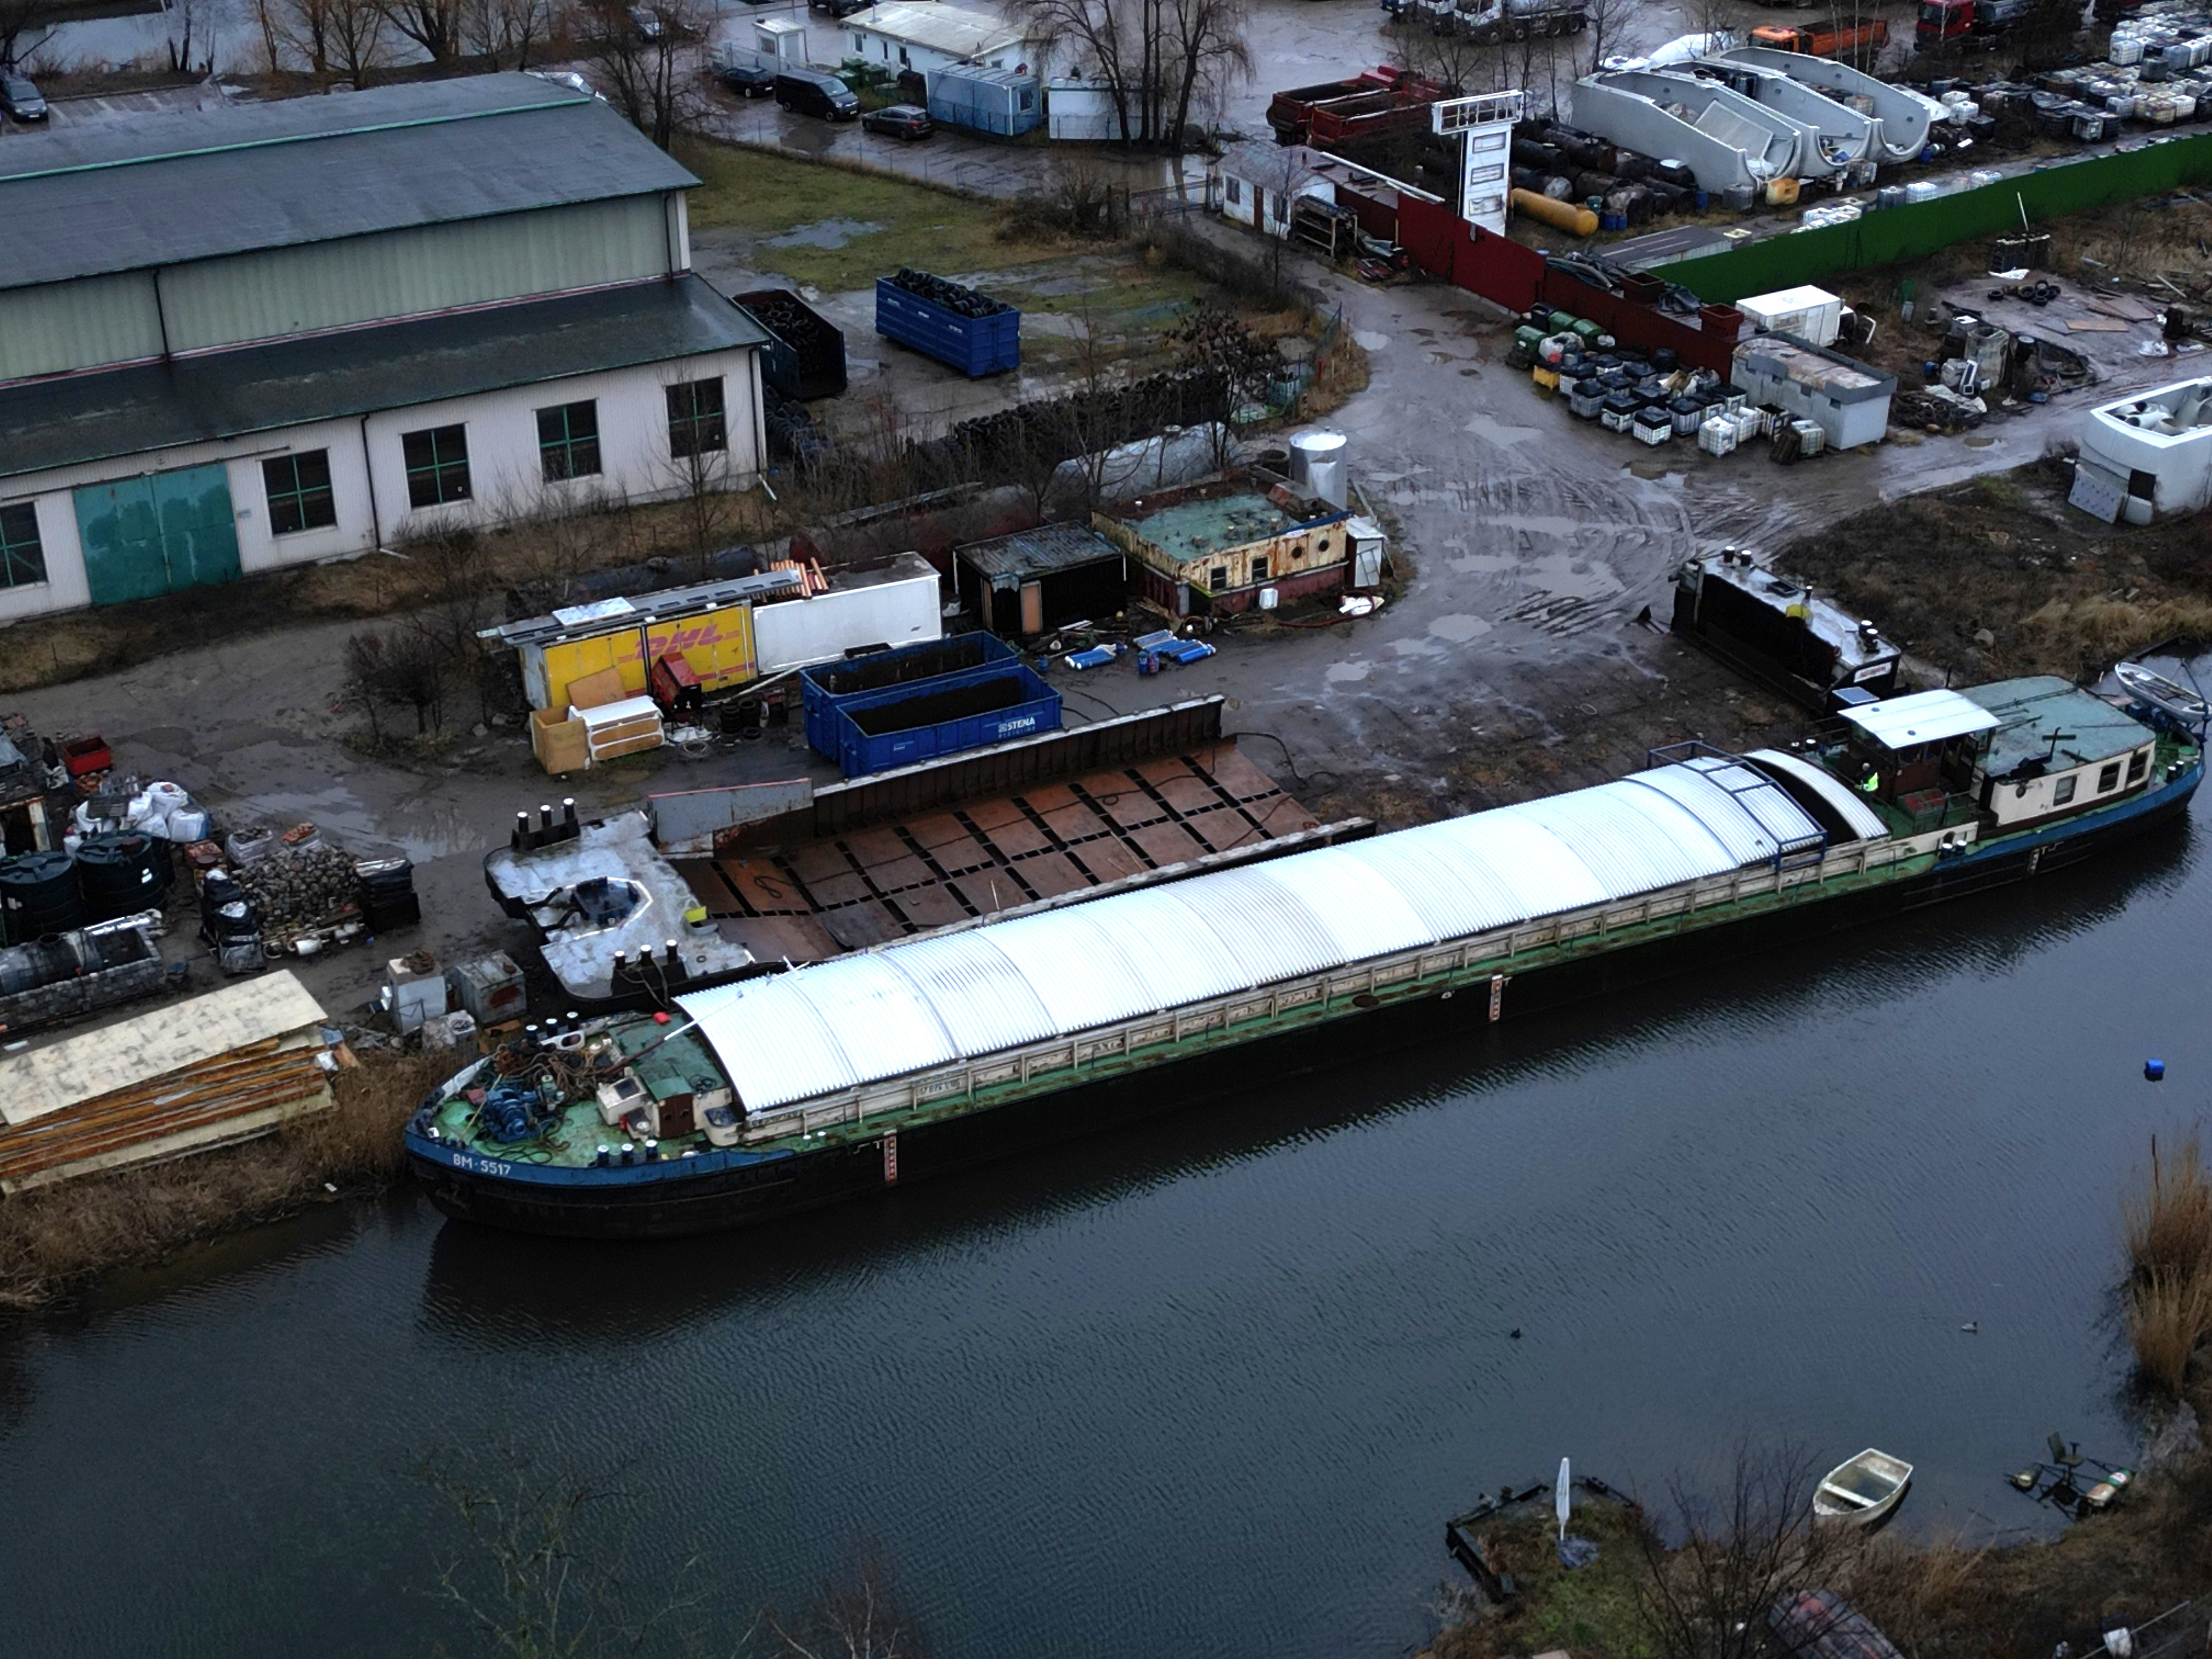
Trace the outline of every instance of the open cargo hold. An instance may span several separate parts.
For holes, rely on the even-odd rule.
[[[841,395],[848,387],[848,372],[843,334],[787,289],[769,289],[738,295],[734,301],[771,337],[761,354],[763,378],[769,386],[787,398],[803,402]]]
[[[894,276],[877,280],[876,331],[975,378],[1019,368],[1019,311],[968,287],[904,268]]]
[[[201,1152],[269,1133],[289,1120],[331,1107],[328,1067],[334,1063],[321,1034],[325,1012],[290,973],[280,972],[230,986],[0,1062],[0,1193],[11,1194],[76,1176]]]
[[[852,778],[1004,741],[1060,729],[1060,698],[1002,641],[987,634],[970,634],[809,671],[801,678],[808,743]]]
[[[996,671],[1018,661],[1018,653],[1001,640],[988,633],[974,632],[876,652],[806,669],[800,676],[805,735],[811,746],[829,758],[836,757],[834,714],[846,703],[896,688],[914,686],[932,680],[946,681],[980,671]]]

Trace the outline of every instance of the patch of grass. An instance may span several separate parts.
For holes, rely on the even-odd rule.
[[[2166,519],[2147,526],[2105,527],[2065,505],[2064,471],[2032,464],[2021,469],[1869,508],[1780,549],[1774,562],[1867,617],[1917,655],[1968,682],[2040,672],[2090,680],[2118,659],[2160,641],[2212,639],[2212,568],[2203,526],[2185,519]]]
[[[1577,1570],[1565,1569],[1555,1549],[1556,1528],[1547,1504],[1542,1514],[1525,1515],[1481,1530],[1495,1565],[1517,1579],[1522,1593],[1509,1607],[1442,1634],[1433,1650],[1435,1659],[1480,1659],[1564,1648],[1576,1654],[1605,1654],[1618,1659],[1649,1659],[1655,1650],[1639,1610],[1636,1589],[1642,1567],[1637,1534],[1644,1520],[1641,1510],[1578,1498],[1568,1530],[1600,1546],[1597,1559]]]
[[[2193,1272],[2212,1261],[2212,1182],[2208,1182],[2198,1136],[2191,1132],[2175,1147],[2162,1155],[2154,1138],[2148,1176],[2141,1194],[2124,1196],[2122,1208],[2127,1244],[2135,1273],[2146,1278],[2160,1271]]]
[[[1060,250],[1048,240],[1001,235],[1009,210],[919,183],[702,141],[679,147],[678,158],[702,180],[690,199],[690,217],[695,229],[733,227],[759,238],[746,252],[747,263],[828,292],[860,289],[902,264],[949,275],[994,270],[1053,258]],[[833,218],[871,227],[836,247],[770,246],[767,240]]]
[[[2179,1397],[2192,1358],[2212,1322],[2212,1282],[2200,1271],[2158,1268],[2136,1282],[2130,1289],[2125,1320],[2131,1347],[2144,1376],[2165,1393]]]

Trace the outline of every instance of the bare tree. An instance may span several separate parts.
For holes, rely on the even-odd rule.
[[[793,1632],[770,1612],[761,1621],[788,1659],[916,1659],[921,1651],[912,1628],[913,1621],[888,1588],[884,1572],[872,1560],[866,1560],[851,1577],[828,1581],[811,1624]]]
[[[57,0],[0,0],[0,66],[14,66],[18,61],[18,41],[25,33],[48,28],[60,18],[61,8]]]
[[[472,55],[503,64],[511,60],[516,69],[527,69],[533,53],[552,32],[554,21],[552,0],[461,0],[460,30],[464,46]]]
[[[1165,0],[1166,70],[1173,91],[1172,118],[1164,136],[1167,149],[1178,155],[1183,151],[1194,97],[1206,88],[1222,84],[1233,76],[1249,75],[1254,63],[1248,42],[1251,18],[1245,0]]]
[[[391,27],[423,49],[437,64],[453,63],[459,55],[462,0],[378,0],[378,8]]]
[[[387,24],[380,0],[255,0],[255,17],[273,70],[299,64],[318,77],[335,75],[359,90],[389,61]]]
[[[1250,68],[1249,0],[1027,0],[1026,13],[1045,45],[1056,47],[1079,69],[1104,81],[1113,98],[1123,144],[1180,152],[1191,110],[1231,74]]]
[[[213,33],[215,25],[204,0],[169,0],[165,9],[168,24],[166,45],[172,70],[188,74],[194,70],[196,31],[204,31],[198,43],[206,60],[200,67],[200,73],[212,72],[212,42],[208,37]]]
[[[1658,1528],[1647,1527],[1640,1534],[1642,1571],[1636,1585],[1638,1609],[1662,1659],[1756,1659],[1776,1650],[1767,1613],[1787,1594],[1824,1587],[1854,1560],[1859,1540],[1850,1529],[1815,1525],[1809,1502],[1820,1465],[1794,1447],[1764,1452],[1741,1446],[1734,1457],[1728,1489],[1716,1497],[1696,1491],[1678,1478],[1668,1486],[1679,1540],[1671,1547]],[[1802,1651],[1804,1638],[1809,1632],[1782,1651]]]
[[[664,149],[699,125],[707,108],[694,43],[702,32],[703,16],[697,0],[656,0],[647,8],[656,27],[650,35],[635,25],[617,0],[595,0],[588,9],[592,37],[586,52],[606,97],[626,118]]]
[[[328,66],[356,90],[367,88],[375,73],[389,62],[386,17],[377,0],[306,0],[322,8],[325,14],[323,41]]]

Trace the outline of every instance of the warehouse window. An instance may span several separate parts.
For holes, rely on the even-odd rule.
[[[468,500],[471,495],[465,426],[457,424],[402,434],[403,453],[410,507],[420,508]]]
[[[2108,793],[2118,787],[2121,768],[2119,762],[2114,762],[2103,767],[2099,775],[2098,793]]]
[[[602,471],[594,400],[586,400],[537,410],[537,423],[544,477],[549,482],[597,475]]]
[[[864,54],[866,43],[865,36],[856,32],[854,36],[854,46],[856,52]]]
[[[2063,805],[2070,802],[2075,797],[2078,781],[2076,777],[2070,775],[2059,780],[2055,786],[2052,799],[2054,805]]]
[[[21,502],[0,507],[0,586],[13,586],[39,584],[47,580],[34,504]]]
[[[1240,180],[1232,176],[1226,179],[1224,193],[1227,203],[1233,205],[1241,204],[1242,190]]]
[[[271,534],[283,535],[336,526],[337,520],[327,450],[317,450],[273,457],[262,462]]]
[[[719,378],[669,385],[666,392],[672,455],[678,459],[726,450],[727,442],[722,380]]]

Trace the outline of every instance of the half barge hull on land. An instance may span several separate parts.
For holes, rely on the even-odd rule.
[[[428,1101],[408,1130],[409,1158],[434,1201],[453,1216],[529,1231],[607,1237],[680,1236],[770,1218],[1172,1109],[1277,1075],[1403,1043],[1480,1032],[1492,1023],[2060,868],[2179,816],[2202,776],[2198,751],[2182,736],[2154,732],[2058,681],[1981,690],[2006,720],[1950,691],[1876,706],[1893,749],[1867,730],[1823,750],[1742,757],[1692,752],[1620,782],[1036,917],[985,923],[680,1000],[684,1029],[727,1089],[719,1130],[692,1133],[688,1094],[674,1134],[664,1121],[596,1116],[588,1100],[554,1107],[544,1137],[506,1148],[486,1139],[463,1086]],[[2036,722],[2093,732],[2075,773],[2087,806],[2050,805],[2059,776],[2019,750]],[[631,1034],[590,1036],[617,1072]],[[2102,772],[2137,780],[2094,799]],[[1967,782],[1968,765],[1982,799],[1928,781]]]

